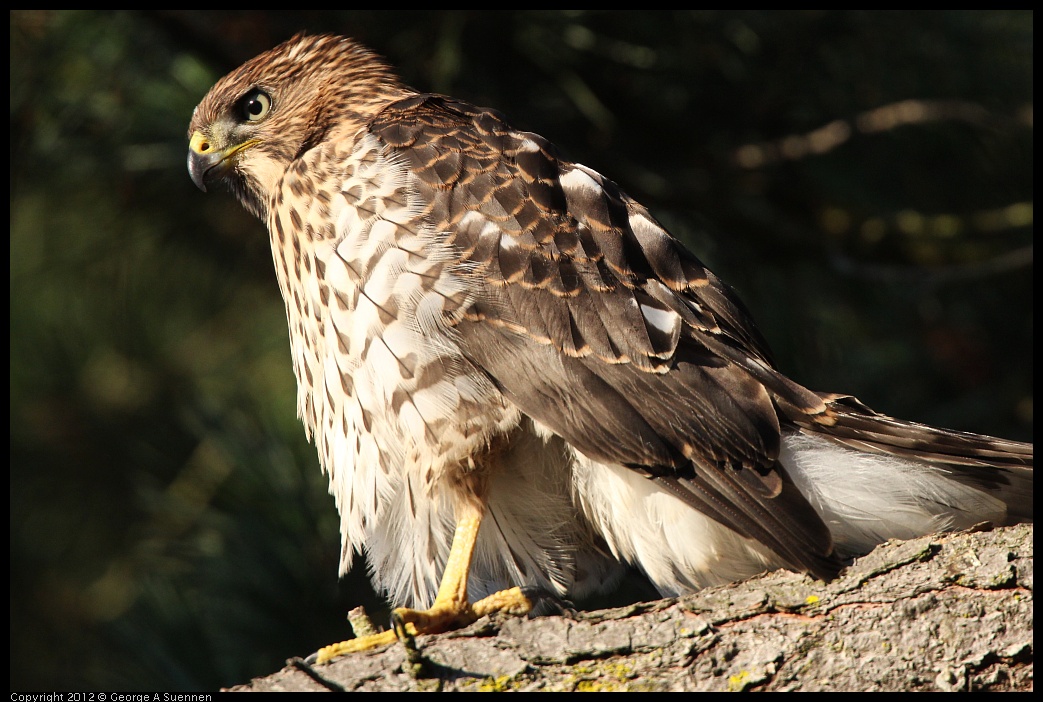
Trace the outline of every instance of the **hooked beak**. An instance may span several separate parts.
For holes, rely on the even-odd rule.
[[[261,140],[253,139],[223,149],[200,132],[196,130],[191,137],[187,164],[191,179],[200,190],[207,192],[207,183],[224,178],[232,171],[236,164],[238,154],[250,147],[259,144]]]

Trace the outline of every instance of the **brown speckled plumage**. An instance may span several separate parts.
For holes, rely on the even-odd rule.
[[[430,605],[448,554],[456,509],[476,503],[486,512],[469,578],[473,595],[515,585],[536,585],[566,595],[609,586],[620,561],[641,567],[664,593],[682,592],[784,566],[830,579],[847,556],[880,540],[989,519],[1000,523],[1031,518],[1031,445],[917,425],[879,415],[849,396],[812,392],[775,371],[766,345],[734,293],[616,185],[591,169],[565,160],[542,136],[515,130],[495,111],[406,88],[382,61],[347,38],[299,36],[252,60],[216,83],[192,116],[189,168],[198,186],[224,181],[243,204],[268,225],[279,284],[285,302],[302,420],[314,441],[342,517],[343,571],[362,550],[368,554],[375,581],[396,604]],[[881,481],[894,493],[873,495]]]

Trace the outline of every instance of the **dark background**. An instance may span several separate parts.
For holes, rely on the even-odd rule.
[[[939,425],[1032,440],[1032,14],[1028,12],[355,12],[15,12],[11,14],[11,682],[13,690],[210,690],[273,671],[289,658],[346,636],[345,612],[356,603],[380,609],[367,588],[363,564],[338,584],[338,517],[298,420],[285,324],[264,228],[227,195],[197,192],[185,171],[191,109],[220,75],[300,30],[350,33],[390,59],[412,85],[501,109],[517,126],[546,135],[571,157],[618,181],[741,293],[787,373],[813,389],[851,392],[881,412]]]

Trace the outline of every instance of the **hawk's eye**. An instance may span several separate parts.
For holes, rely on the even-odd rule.
[[[254,89],[245,95],[240,102],[239,109],[241,118],[245,121],[256,122],[261,120],[266,117],[270,110],[272,105],[272,100],[268,94],[258,89]]]

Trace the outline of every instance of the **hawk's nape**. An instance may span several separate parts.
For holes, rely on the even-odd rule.
[[[285,303],[300,415],[316,447],[341,516],[342,572],[364,551],[376,584],[399,608],[395,618],[422,632],[443,630],[495,610],[523,612],[529,607],[520,586],[572,597],[613,585],[623,563],[639,567],[664,594],[677,594],[784,566],[832,579],[847,558],[881,542],[989,521],[1000,525],[1032,519],[1032,445],[904,422],[874,412],[850,396],[812,392],[778,372],[750,316],[735,294],[659,224],[650,212],[597,172],[566,160],[541,136],[513,129],[500,113],[405,87],[383,61],[348,38],[299,35],[221,78],[195,110],[190,129],[189,173],[201,189],[222,182],[268,226],[280,290]],[[393,640],[386,634],[326,652],[328,656]]]

